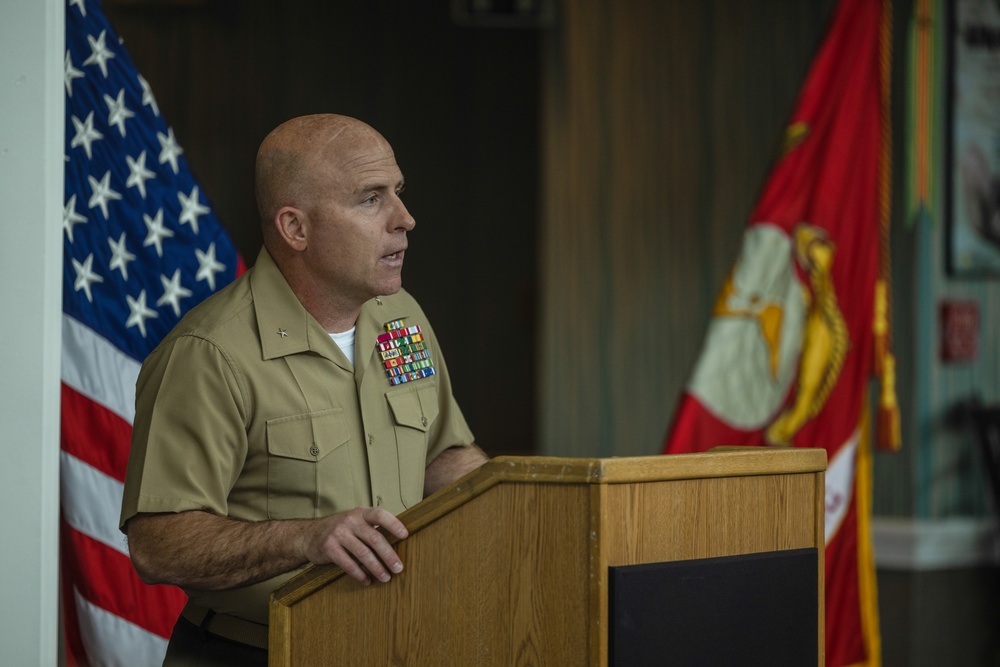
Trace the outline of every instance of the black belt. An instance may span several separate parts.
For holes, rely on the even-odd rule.
[[[243,644],[266,650],[268,646],[268,626],[227,614],[217,613],[210,609],[201,606],[189,600],[181,612],[182,617],[202,630],[211,634]]]

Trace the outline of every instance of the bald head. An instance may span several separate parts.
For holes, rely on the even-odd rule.
[[[384,138],[370,126],[354,118],[333,114],[317,114],[291,119],[276,128],[265,137],[257,153],[255,176],[255,190],[265,244],[270,250],[277,236],[273,223],[276,212],[284,206],[309,207],[327,181],[373,146],[389,146]]]

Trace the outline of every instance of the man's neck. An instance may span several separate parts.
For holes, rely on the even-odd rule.
[[[293,291],[299,299],[303,306],[328,333],[341,333],[349,330],[355,326],[363,304],[345,304],[327,294],[318,294],[314,291],[297,289],[293,285]]]

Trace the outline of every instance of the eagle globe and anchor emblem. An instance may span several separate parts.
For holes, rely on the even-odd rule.
[[[717,418],[737,430],[763,431],[766,443],[775,446],[789,446],[797,432],[822,409],[840,375],[851,342],[830,274],[836,249],[825,230],[805,222],[794,227],[790,235],[781,227],[768,223],[757,223],[746,230],[741,252],[716,301],[703,352],[687,389]],[[853,462],[857,437],[842,446],[830,462],[827,473],[827,537],[835,530],[846,511],[853,484]],[[809,283],[800,280],[796,265]]]

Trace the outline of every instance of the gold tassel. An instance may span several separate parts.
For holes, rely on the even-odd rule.
[[[899,409],[896,394],[895,358],[893,354],[887,353],[882,360],[883,370],[881,378],[881,389],[876,424],[876,445],[881,449],[894,452],[899,450],[901,446],[901,426]]]
[[[882,378],[884,375],[885,357],[890,354],[889,347],[888,296],[888,286],[884,280],[878,279],[875,286],[875,298],[873,324],[874,344],[874,370],[876,377]]]

